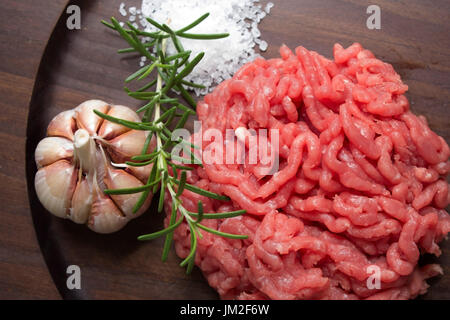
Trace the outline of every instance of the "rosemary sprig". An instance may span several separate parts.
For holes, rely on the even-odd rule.
[[[182,195],[185,190],[210,198],[223,201],[230,201],[228,197],[208,191],[187,183],[187,171],[194,169],[189,159],[170,155],[170,150],[176,143],[184,143],[192,150],[186,155],[201,165],[193,151],[197,146],[182,140],[172,140],[172,129],[183,128],[190,116],[195,115],[195,111],[181,103],[173,94],[181,95],[190,107],[195,109],[196,103],[185,87],[202,88],[203,86],[185,80],[205,54],[199,54],[191,60],[191,51],[185,50],[178,37],[193,39],[209,40],[227,37],[228,33],[212,34],[193,34],[188,32],[208,17],[210,13],[206,13],[185,27],[175,31],[170,28],[168,23],[160,23],[150,18],[146,20],[156,28],[156,32],[141,31],[129,22],[126,29],[113,17],[110,22],[102,21],[104,25],[118,32],[129,44],[130,48],[120,49],[118,53],[129,53],[136,52],[147,58],[149,63],[126,78],[125,83],[144,81],[156,72],[156,77],[134,92],[125,86],[125,92],[131,97],[146,102],[137,112],[142,114],[142,122],[133,122],[111,116],[95,111],[97,115],[109,121],[120,124],[131,129],[148,131],[149,135],[144,146],[142,153],[131,158],[125,165],[132,166],[140,166],[153,165],[146,184],[137,188],[105,190],[105,194],[116,195],[142,193],[133,210],[136,214],[151,193],[155,194],[159,189],[158,212],[162,212],[165,198],[170,198],[172,207],[168,225],[165,229],[149,234],[139,236],[138,241],[151,240],[162,236],[166,236],[161,260],[166,261],[172,244],[174,230],[186,221],[190,231],[191,245],[190,254],[180,263],[190,273],[195,263],[196,250],[198,245],[198,237],[202,238],[202,232],[208,232],[216,235],[233,239],[244,239],[248,236],[225,233],[200,224],[203,220],[231,218],[244,214],[245,210],[220,213],[204,213],[202,201],[198,202],[197,212],[190,212],[183,206]],[[169,40],[177,50],[176,54],[168,55],[166,51]],[[156,140],[156,148],[148,152],[148,147],[153,136]],[[155,91],[150,90],[155,85]]]

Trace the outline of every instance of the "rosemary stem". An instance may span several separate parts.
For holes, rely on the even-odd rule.
[[[189,254],[180,266],[187,266],[187,273],[190,273],[195,264],[195,259],[198,242],[203,236],[201,232],[205,232],[233,239],[243,239],[247,236],[226,233],[200,224],[203,219],[222,219],[234,217],[245,213],[244,210],[216,213],[204,213],[203,204],[199,200],[197,212],[190,212],[183,205],[182,196],[184,189],[205,197],[222,201],[230,201],[228,197],[208,191],[187,183],[187,171],[195,168],[181,165],[186,159],[170,155],[170,149],[177,143],[184,143],[195,149],[199,147],[183,140],[175,141],[171,139],[173,130],[184,127],[189,116],[195,114],[196,102],[183,86],[198,88],[202,86],[185,80],[186,76],[190,73],[203,57],[204,53],[198,54],[193,60],[189,61],[191,51],[185,51],[178,37],[197,39],[217,39],[229,35],[224,33],[211,35],[186,33],[209,16],[208,12],[185,27],[174,32],[170,27],[170,19],[163,25],[150,18],[146,20],[160,30],[154,33],[147,33],[128,23],[129,30],[123,28],[115,18],[111,18],[111,23],[101,21],[107,26],[117,31],[128,43],[130,47],[119,52],[138,52],[149,59],[149,63],[126,78],[125,83],[138,82],[148,78],[156,68],[157,74],[156,78],[134,92],[126,87],[124,89],[129,96],[148,103],[139,109],[136,113],[143,113],[142,121],[136,122],[110,116],[94,110],[97,115],[106,120],[123,125],[134,130],[142,130],[150,132],[141,154],[133,157],[126,164],[135,167],[142,167],[153,164],[146,184],[141,187],[109,190],[105,190],[106,194],[119,195],[142,193],[133,208],[134,214],[140,209],[147,198],[159,190],[158,212],[162,213],[165,199],[170,199],[172,203],[171,213],[168,227],[160,231],[139,237],[138,240],[150,240],[160,236],[166,236],[162,257],[162,261],[166,260],[173,241],[174,232],[183,222],[189,227],[191,246]],[[170,91],[181,95],[192,109],[179,102],[177,98],[169,97]],[[170,40],[178,52],[167,57],[167,48]],[[185,152],[195,160],[194,164],[202,165],[191,150]],[[156,143],[155,149],[148,154],[148,149],[154,136]],[[150,43],[146,43],[142,37],[148,36],[153,39]],[[156,90],[150,90],[154,85]]]
[[[159,95],[161,93],[162,89],[162,84],[163,80],[160,73],[158,72],[157,78],[156,91]],[[154,121],[155,123],[160,117],[160,112],[161,106],[159,101],[158,101],[155,106]],[[161,49],[164,56],[165,56],[167,44],[167,40],[166,38],[162,40],[162,42]]]
[[[157,165],[161,176],[161,188],[164,188],[164,178],[165,180],[164,171],[165,167],[167,167],[164,156],[160,153],[158,157]],[[155,103],[154,120],[155,124],[161,115],[161,104],[159,100]],[[157,77],[156,92],[161,95],[163,80],[160,72],[159,71]],[[161,150],[163,145],[161,139],[161,135],[157,133],[156,135],[157,143],[157,150]],[[164,57],[166,53],[167,39],[162,39],[161,50]],[[162,123],[157,123],[157,127],[162,127]],[[159,191],[164,193],[164,190]],[[157,68],[160,69],[159,65]],[[162,198],[164,196],[161,194]]]

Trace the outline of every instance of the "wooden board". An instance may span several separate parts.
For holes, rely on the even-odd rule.
[[[138,67],[138,60],[132,56],[122,57],[115,53],[117,49],[124,47],[124,42],[112,32],[101,25],[99,20],[118,15],[119,0],[73,1],[81,7],[82,30],[67,30],[64,14],[55,29],[42,61],[29,111],[26,158],[30,207],[40,246],[55,284],[63,298],[72,299],[217,299],[217,295],[207,284],[197,269],[188,277],[178,265],[180,261],[172,251],[167,263],[160,262],[162,239],[138,244],[136,236],[158,230],[162,225],[162,218],[153,208],[143,217],[129,223],[125,229],[113,235],[98,235],[81,226],[50,216],[39,203],[34,192],[33,180],[36,170],[33,159],[34,148],[44,136],[47,123],[59,112],[76,106],[84,100],[95,98],[136,107],[137,103],[123,92],[123,80]],[[449,118],[447,109],[450,96],[450,41],[447,34],[449,23],[447,17],[450,7],[449,1],[377,1],[382,10],[381,30],[368,30],[366,26],[366,8],[372,2],[355,0],[278,0],[268,17],[260,25],[262,36],[269,44],[269,50],[262,55],[267,58],[278,56],[278,47],[283,43],[293,48],[299,44],[331,58],[333,43],[338,42],[345,46],[357,41],[385,61],[393,64],[410,88],[408,95],[413,111],[427,115],[431,128],[450,142]],[[425,299],[450,298],[450,247],[447,241],[440,261],[446,273],[443,277],[432,281],[433,285]],[[66,286],[66,267],[73,264],[80,266],[82,273],[82,290],[68,290]],[[127,1],[128,6],[140,6],[140,0]]]
[[[0,190],[0,279],[0,299],[56,299],[60,296],[51,278],[37,241],[28,202],[25,169],[25,152],[28,111],[32,91],[40,60],[51,33],[68,0],[37,1],[33,0],[3,0],[1,4],[0,17],[0,84]]]

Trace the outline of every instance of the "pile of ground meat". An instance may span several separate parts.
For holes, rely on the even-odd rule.
[[[185,190],[182,196],[183,205],[189,210],[196,212],[197,202],[203,200],[204,212],[222,212],[241,209],[247,210],[246,215],[220,220],[202,220],[204,225],[224,232],[248,235],[246,240],[229,239],[204,232],[198,243],[196,262],[209,283],[223,299],[410,299],[426,292],[428,286],[425,280],[443,272],[438,265],[417,266],[422,253],[441,254],[438,244],[450,230],[450,217],[445,210],[449,197],[446,176],[450,169],[449,148],[444,139],[430,130],[424,117],[414,115],[404,94],[408,88],[390,65],[379,60],[369,51],[356,43],[345,49],[337,43],[334,47],[334,61],[299,46],[293,53],[286,45],[280,48],[281,58],[266,60],[260,58],[244,66],[230,79],[221,84],[198,104],[198,116],[205,130],[213,127],[225,133],[226,128],[243,131],[262,128],[279,129],[279,169],[274,175],[263,175],[259,164],[203,164],[188,173],[188,183],[230,197],[228,202],[213,200]],[[184,223],[174,233],[176,253],[184,259],[190,251],[189,227]],[[380,288],[369,287],[367,281],[374,271],[379,270]],[[202,150],[211,142],[203,137]],[[167,207],[166,225],[170,215],[170,202]],[[272,141],[270,135],[266,140],[269,149]]]

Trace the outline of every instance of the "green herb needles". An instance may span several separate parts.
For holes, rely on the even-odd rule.
[[[140,30],[128,22],[128,29],[123,28],[115,18],[111,18],[111,23],[101,21],[108,27],[118,32],[123,39],[127,41],[130,47],[117,51],[121,53],[136,52],[147,58],[148,64],[129,76],[124,82],[128,83],[134,81],[140,82],[149,78],[152,74],[156,73],[156,79],[149,81],[139,89],[135,91],[125,88],[128,95],[136,99],[147,101],[137,112],[142,114],[142,122],[133,122],[109,116],[95,110],[97,115],[112,122],[117,123],[135,130],[150,131],[141,155],[132,156],[131,161],[125,162],[129,166],[138,166],[153,165],[146,185],[138,188],[111,190],[105,190],[106,194],[120,194],[143,193],[134,208],[134,212],[138,211],[150,194],[160,191],[158,201],[158,212],[162,212],[166,193],[171,200],[171,213],[168,227],[158,232],[140,236],[138,240],[149,240],[162,236],[166,236],[161,260],[166,261],[172,243],[174,230],[185,221],[190,228],[191,245],[190,254],[179,264],[186,267],[189,274],[194,266],[198,239],[202,237],[201,230],[225,237],[236,239],[244,239],[248,236],[224,233],[207,227],[201,224],[203,219],[223,219],[244,214],[245,210],[223,213],[204,213],[202,202],[198,202],[198,212],[190,212],[184,206],[180,197],[185,189],[207,197],[225,201],[229,201],[227,197],[207,191],[186,183],[186,171],[194,169],[189,166],[184,166],[180,158],[175,158],[169,151],[178,143],[189,143],[185,141],[172,140],[172,130],[183,128],[190,116],[194,115],[196,103],[185,87],[201,88],[203,86],[183,80],[195,67],[203,57],[205,53],[200,53],[191,60],[191,52],[184,49],[179,38],[186,38],[204,40],[209,40],[227,37],[228,33],[218,34],[193,34],[188,32],[209,16],[208,12],[187,26],[176,31],[172,30],[167,24],[161,24],[149,18],[146,20],[157,28],[157,32],[148,32]],[[178,53],[168,56],[166,52],[168,41],[172,42]],[[147,153],[152,137],[156,138],[156,147],[151,153]],[[180,95],[189,106],[188,107],[168,93]],[[188,156],[199,161],[192,152]],[[190,144],[191,150],[197,147]]]

